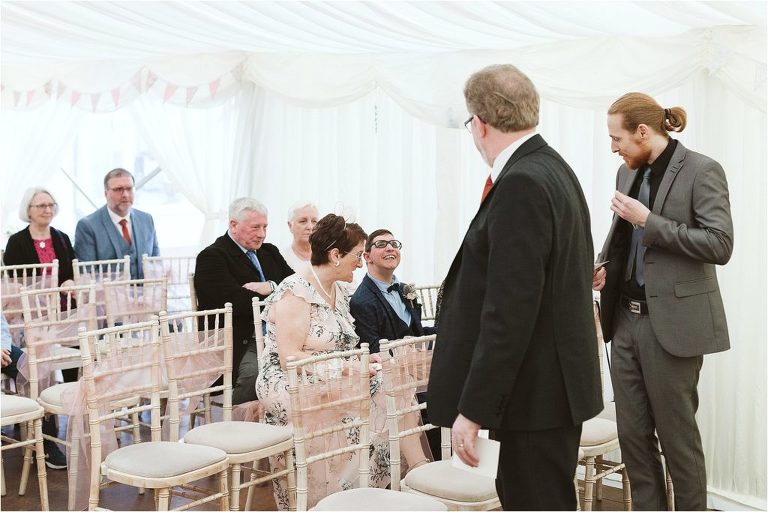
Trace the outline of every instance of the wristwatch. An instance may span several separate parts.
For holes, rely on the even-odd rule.
[[[271,292],[274,292],[277,286],[275,282],[270,280],[271,281],[268,281],[271,287]]]

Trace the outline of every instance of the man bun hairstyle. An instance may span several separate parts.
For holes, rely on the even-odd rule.
[[[682,132],[687,124],[687,112],[681,107],[677,106],[669,108],[663,108],[649,95],[638,92],[630,92],[622,96],[613,103],[608,110],[608,114],[622,114],[623,120],[623,128],[631,133],[635,132],[640,124],[645,124],[657,133],[666,135],[666,132]]]
[[[540,98],[535,86],[527,76],[514,66],[506,64],[489,66],[471,75],[465,84],[464,93],[467,108],[470,113],[477,116],[484,122],[505,133],[527,130],[536,127],[539,122],[539,114]]]
[[[312,254],[310,259],[311,265],[323,265],[329,262],[328,252],[336,247],[344,255],[350,252],[360,243],[366,240],[367,235],[357,223],[348,223],[343,216],[328,214],[318,221],[314,231],[309,238]]]

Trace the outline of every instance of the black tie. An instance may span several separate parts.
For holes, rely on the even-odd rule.
[[[400,283],[396,282],[388,287],[387,290],[388,293],[394,290],[394,292],[395,290],[398,294],[400,290]]]
[[[642,242],[644,234],[644,228],[640,227],[636,227],[633,231],[631,244],[626,267],[625,280],[629,281],[632,276],[633,268],[635,273],[635,279],[640,286],[644,286],[644,264],[643,259],[646,249]],[[642,180],[637,199],[644,205],[649,208],[650,186],[650,177],[651,169],[648,165],[644,170]]]

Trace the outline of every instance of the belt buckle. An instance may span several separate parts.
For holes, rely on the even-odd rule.
[[[628,301],[629,307],[629,311],[633,313],[638,315],[642,313],[641,303],[637,301],[630,300]]]

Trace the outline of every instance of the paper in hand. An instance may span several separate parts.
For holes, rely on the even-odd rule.
[[[476,437],[475,446],[479,461],[478,467],[472,467],[461,461],[455,452],[452,457],[452,466],[482,476],[495,479],[497,476],[500,445],[498,441],[492,440],[482,437]]]

